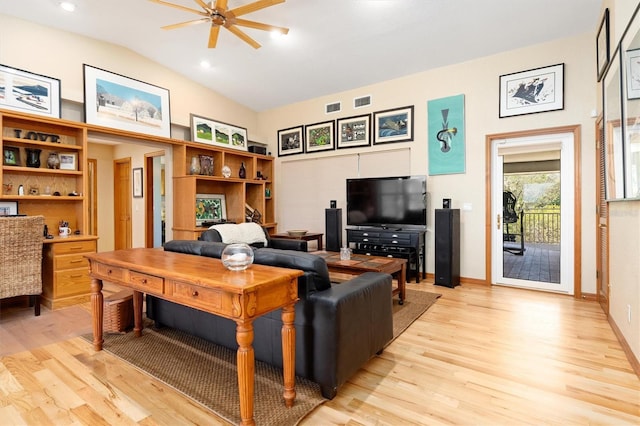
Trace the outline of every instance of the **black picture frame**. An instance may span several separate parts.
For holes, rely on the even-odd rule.
[[[609,63],[610,59],[610,41],[609,18],[609,9],[606,8],[603,15],[598,31],[596,39],[597,74],[597,81],[600,82]]]
[[[564,63],[563,63],[502,75],[499,78],[499,118],[560,110],[564,110]]]
[[[171,138],[170,99],[170,93],[168,89],[92,66],[83,63],[84,93],[85,123],[167,138]]]
[[[305,126],[305,138],[306,144],[305,151],[308,153],[322,151],[333,150],[335,147],[335,120],[318,123]]]
[[[139,198],[143,197],[143,168],[134,168],[133,171],[132,185],[133,187],[133,198]]]
[[[337,148],[340,149],[357,147],[370,146],[371,144],[371,114],[367,114],[363,115],[337,119]]]
[[[278,155],[283,156],[299,154],[304,152],[305,139],[303,125],[284,129],[278,131]]]
[[[19,147],[4,146],[3,151],[3,165],[12,166],[21,166],[20,151]]]
[[[413,118],[414,114],[414,105],[381,111],[373,112],[373,125],[374,129],[373,133],[374,137],[373,143],[374,145],[386,143],[401,142],[406,142],[413,141],[414,122]]]
[[[0,81],[3,81],[4,96],[0,98],[0,108],[55,118],[61,118],[61,83],[60,79],[31,72],[6,65],[0,64]]]

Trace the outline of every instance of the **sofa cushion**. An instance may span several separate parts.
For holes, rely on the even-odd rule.
[[[307,289],[310,291],[322,291],[331,288],[328,268],[326,262],[320,257],[309,253],[291,250],[286,250],[267,248],[262,248],[254,251],[254,263],[292,269],[302,270],[307,278]]]

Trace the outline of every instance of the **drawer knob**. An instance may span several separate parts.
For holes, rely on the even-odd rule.
[[[199,294],[197,290],[195,290],[192,292],[192,296],[194,297],[197,297]]]
[[[142,284],[147,284],[147,279],[143,279],[141,280]]]
[[[363,241],[367,242],[370,241],[366,238],[364,238]]]

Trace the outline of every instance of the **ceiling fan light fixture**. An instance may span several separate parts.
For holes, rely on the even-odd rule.
[[[69,12],[74,12],[76,8],[76,6],[74,3],[66,1],[63,1],[59,3],[59,4],[62,9]]]

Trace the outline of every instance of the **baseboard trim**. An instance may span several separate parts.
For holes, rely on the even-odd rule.
[[[633,369],[637,377],[640,379],[640,361],[635,356],[624,336],[620,330],[615,322],[610,315],[607,315],[608,321],[623,350]]]

